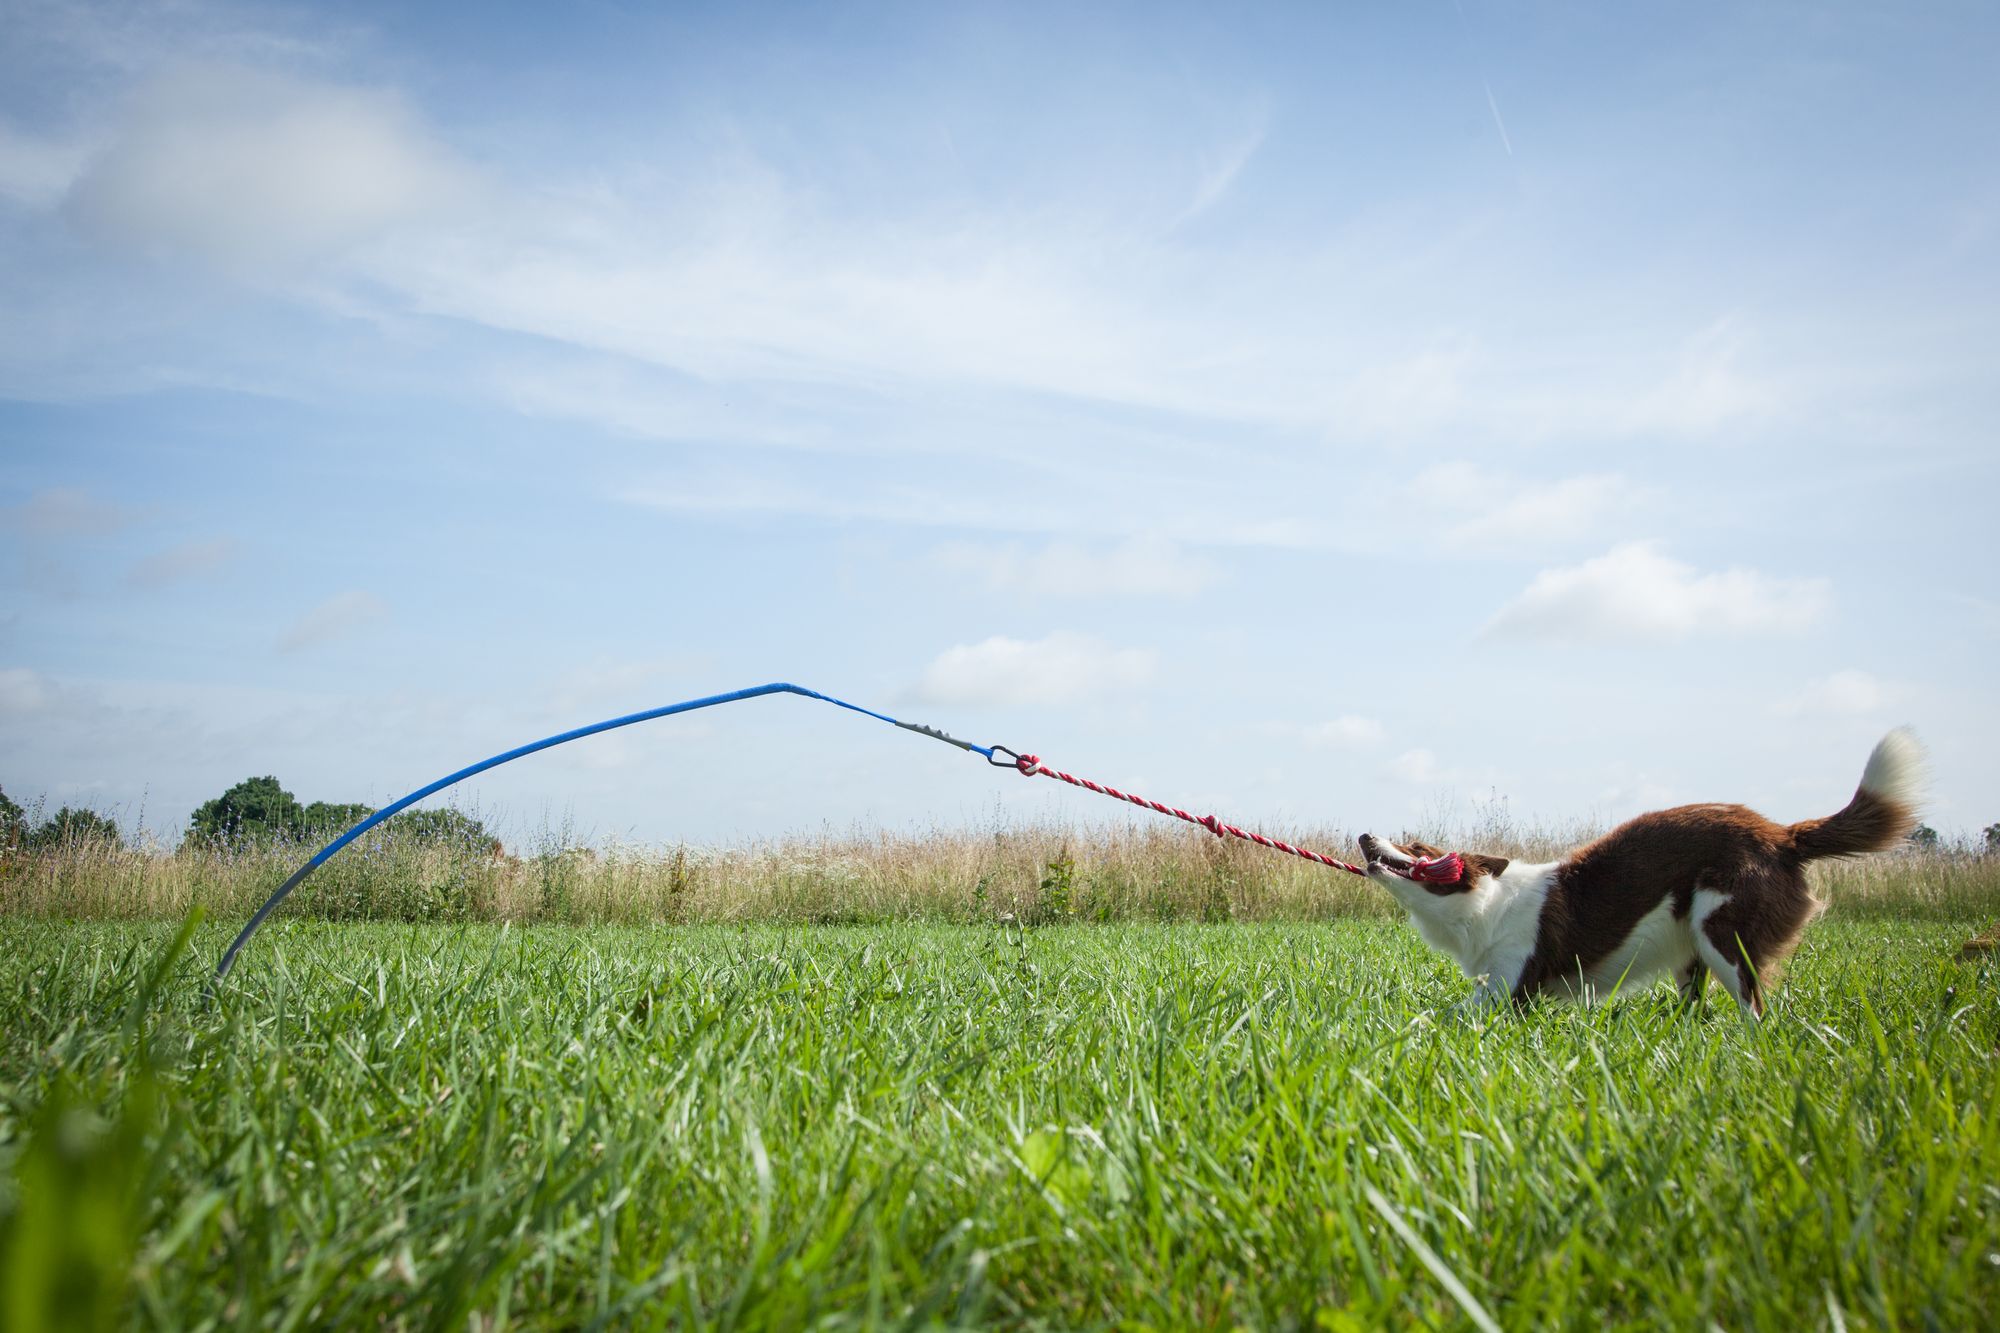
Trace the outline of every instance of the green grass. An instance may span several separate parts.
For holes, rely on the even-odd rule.
[[[161,1327],[760,1327],[977,1322],[1035,1326],[1470,1327],[1981,1327],[2000,1306],[2000,964],[1955,958],[1976,922],[1830,921],[1812,928],[1766,1023],[1751,1027],[1723,1002],[1684,1017],[1661,989],[1592,1009],[1550,1006],[1480,1024],[1448,1012],[1467,985],[1389,922],[1063,927],[1022,932],[987,926],[577,928],[277,923],[254,942],[214,1010],[198,1009],[199,981],[227,935],[211,926],[175,955],[171,925],[0,920],[0,1141],[14,1187],[0,1231],[5,1326],[26,1331],[57,1300],[68,1317]]]

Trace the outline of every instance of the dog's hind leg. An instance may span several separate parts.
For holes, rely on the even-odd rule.
[[[1797,869],[1752,865],[1725,879],[1719,876],[1714,888],[1697,888],[1689,917],[1699,958],[1747,1012],[1760,1017],[1764,1014],[1764,991],[1795,947],[1804,928],[1819,909]]]
[[[1761,1017],[1763,1013],[1759,960],[1748,951],[1741,928],[1742,911],[1736,909],[1730,893],[1703,888],[1695,893],[1690,919],[1698,963],[1722,985],[1748,1016]],[[1685,998],[1690,990],[1683,974],[1682,993]]]
[[[1764,1011],[1761,983],[1755,965],[1741,954],[1741,940],[1732,933],[1706,931],[1698,946],[1707,969],[1736,1001],[1747,1016],[1761,1018]],[[1734,950],[1738,955],[1733,962],[1726,950]]]

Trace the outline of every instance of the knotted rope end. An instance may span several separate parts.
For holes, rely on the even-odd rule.
[[[1420,882],[1440,884],[1453,884],[1463,879],[1465,871],[1463,859],[1454,852],[1435,858],[1421,859],[1412,864],[1406,873],[1407,878]]]

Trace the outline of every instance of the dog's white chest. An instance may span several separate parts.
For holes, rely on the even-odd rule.
[[[1470,893],[1436,897],[1416,892],[1401,895],[1414,923],[1427,942],[1454,959],[1469,978],[1503,992],[1515,984],[1536,948],[1541,912],[1553,879],[1554,865],[1514,866]]]

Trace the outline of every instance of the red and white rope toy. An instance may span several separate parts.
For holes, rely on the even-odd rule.
[[[1196,816],[1187,811],[1059,770],[1044,764],[1037,755],[1017,753],[998,745],[991,747],[992,754],[1012,757],[1012,766],[1024,776],[1045,776],[1201,826],[1219,837],[1233,837],[1356,875],[1366,875],[1365,869],[1331,856],[1223,822],[1216,815]],[[1464,866],[1457,852],[1435,858],[1417,859],[1407,868],[1386,866],[1393,872],[1420,883],[1456,884],[1463,876]],[[990,760],[1000,766],[1007,766],[997,758]]]

